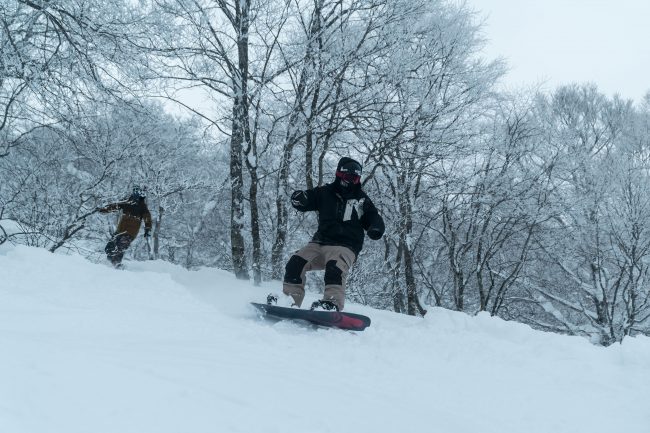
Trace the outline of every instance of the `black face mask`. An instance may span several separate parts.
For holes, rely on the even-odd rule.
[[[337,193],[346,198],[349,198],[355,195],[361,188],[361,184],[359,183],[356,184],[347,182],[340,178],[336,178],[334,184],[335,189]]]

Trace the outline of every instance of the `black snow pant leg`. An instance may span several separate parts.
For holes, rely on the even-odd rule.
[[[133,239],[129,234],[125,233],[121,233],[114,236],[106,245],[105,250],[107,257],[113,265],[119,265],[123,258],[125,252],[130,245]]]

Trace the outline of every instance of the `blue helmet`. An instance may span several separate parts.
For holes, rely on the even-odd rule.
[[[132,197],[142,199],[146,198],[147,187],[146,186],[134,185],[132,191]]]

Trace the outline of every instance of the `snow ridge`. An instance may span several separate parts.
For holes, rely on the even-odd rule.
[[[126,270],[118,271],[107,265],[92,263],[77,255],[52,254],[44,250],[21,246],[1,245],[0,256],[0,431],[13,433],[138,432],[342,432],[384,432],[409,431],[518,433],[647,431],[650,420],[650,338],[638,337],[604,349],[583,339],[540,332],[525,326],[481,314],[475,317],[435,308],[423,320],[352,304],[345,309],[372,317],[372,327],[359,333],[314,328],[300,323],[263,321],[248,302],[262,300],[269,291],[277,291],[279,282],[256,288],[214,268],[191,271],[160,261],[126,263]],[[318,298],[315,290],[304,302]]]

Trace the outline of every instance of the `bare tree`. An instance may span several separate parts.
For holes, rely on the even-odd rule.
[[[538,145],[541,134],[529,105],[521,107],[516,104],[500,104],[491,125],[475,143],[474,152],[450,170],[456,173],[448,179],[441,210],[442,225],[436,230],[445,248],[449,271],[452,281],[453,308],[462,311],[488,311],[494,315],[510,304],[507,296],[510,290],[517,287],[526,265],[531,261],[529,254],[534,245],[535,236],[541,229],[543,223],[553,216],[549,200],[549,178],[546,167],[530,156]]]
[[[6,156],[10,148],[26,141],[32,131],[57,125],[61,119],[74,111],[77,104],[85,101],[101,99],[109,95],[116,96],[127,90],[123,84],[124,73],[123,60],[132,58],[133,52],[126,52],[124,40],[136,38],[142,27],[136,26],[138,9],[128,6],[125,0],[111,0],[99,3],[71,0],[18,0],[4,4],[0,9],[0,109],[0,156]]]
[[[155,80],[170,79],[178,87],[201,88],[210,96],[217,107],[228,105],[230,110],[211,107],[190,106],[169,92],[166,96],[180,102],[200,116],[218,131],[217,135],[227,135],[229,144],[230,168],[230,244],[234,271],[239,278],[248,279],[249,275],[246,247],[246,212],[248,204],[250,211],[250,231],[252,242],[252,266],[255,283],[261,282],[262,256],[262,238],[260,225],[258,192],[260,186],[259,161],[262,157],[259,130],[265,123],[263,116],[268,111],[265,91],[280,73],[276,64],[271,61],[279,44],[280,34],[287,20],[288,3],[248,1],[231,3],[223,1],[199,0],[190,1],[158,0],[152,16],[153,23],[160,31],[160,36],[147,50],[154,55],[157,62],[153,66]],[[171,32],[165,29],[171,19],[177,24]],[[249,183],[248,196],[244,192],[247,179]],[[244,177],[247,170],[250,179]]]
[[[307,189],[323,183],[325,159],[356,126],[353,119],[369,104],[378,88],[376,82],[380,78],[371,74],[373,63],[380,60],[389,51],[392,41],[387,35],[397,21],[403,20],[406,13],[395,4],[392,8],[386,0],[360,1],[337,1],[315,0],[298,4],[299,22],[302,33],[296,42],[302,51],[282,49],[282,60],[292,85],[285,103],[287,110],[280,162],[276,182],[277,196],[275,205],[277,220],[271,258],[275,278],[281,277],[282,263],[288,236],[289,217],[287,207],[291,182],[297,179],[296,173],[304,177]],[[302,156],[295,153],[302,146]]]
[[[551,329],[590,336],[602,344],[610,344],[643,327],[638,325],[647,319],[646,259],[648,252],[648,235],[647,142],[639,133],[638,125],[629,127],[634,118],[630,103],[616,98],[609,100],[593,86],[574,86],[559,88],[551,97],[540,102],[545,123],[552,132],[546,151],[550,155],[559,155],[552,169],[552,179],[556,186],[553,199],[561,211],[558,218],[548,225],[549,234],[554,234],[541,243],[547,256],[555,266],[552,273],[542,271],[534,291],[547,318],[544,325]]]
[[[422,201],[426,195],[431,200],[439,200],[429,191],[439,185],[450,162],[464,157],[463,144],[477,134],[475,125],[488,99],[490,85],[501,73],[500,65],[470,61],[480,42],[471,13],[463,8],[436,9],[437,4],[419,3],[403,32],[392,34],[396,39],[395,47],[381,65],[383,87],[380,98],[376,96],[375,113],[364,118],[359,117],[358,136],[364,141],[370,160],[380,164],[382,180],[390,186],[389,192],[395,204],[394,210],[389,213],[394,235],[389,237],[400,253],[396,258],[393,275],[403,275],[406,291],[406,312],[413,315],[425,313],[420,301],[416,275],[418,247],[424,229],[430,226],[432,203]]]

